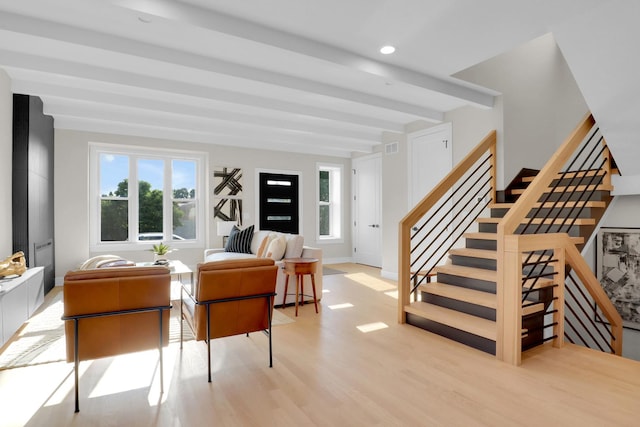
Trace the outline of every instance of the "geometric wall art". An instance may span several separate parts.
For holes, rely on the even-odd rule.
[[[242,200],[238,199],[224,198],[214,199],[214,217],[223,221],[235,221],[238,225],[242,225]]]
[[[242,168],[218,167],[214,167],[214,178],[213,182],[214,190],[214,197],[227,198],[242,198]]]
[[[224,167],[214,167],[213,177],[214,199],[214,217],[223,221],[235,221],[238,225],[242,225],[242,193],[243,187],[242,172],[242,168]]]

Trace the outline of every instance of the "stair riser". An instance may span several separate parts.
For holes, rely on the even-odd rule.
[[[544,264],[539,264],[534,266],[532,265],[523,267],[523,275],[531,276],[531,277],[544,274],[553,274],[553,268],[549,266],[545,266]],[[537,259],[536,257],[532,257],[531,262],[535,262]],[[545,278],[551,279],[553,277],[551,275]]]
[[[407,314],[407,323],[421,328],[425,330],[466,345],[490,354],[495,355],[496,351],[495,346],[495,342],[479,336],[436,322],[408,313]]]
[[[592,218],[592,209],[585,207],[561,208],[563,202],[559,202],[557,208],[549,209],[551,208],[538,209],[534,209],[527,215],[527,219],[535,216],[537,218]]]
[[[603,182],[603,176],[578,176],[576,177],[570,178],[556,179],[552,181],[549,187],[560,186],[590,185],[597,185]]]
[[[522,350],[524,351],[537,346],[543,342],[545,330],[541,329],[544,324],[544,314],[533,314],[535,315],[523,316],[522,328],[529,331],[526,336],[522,338]],[[550,335],[552,328],[547,328]]]
[[[574,237],[580,236],[579,226],[575,226],[569,227],[569,222],[565,225],[552,225],[554,226],[533,224],[528,226],[524,234],[535,234],[537,228],[539,232],[552,233],[557,233],[559,232],[566,233]],[[478,223],[478,232],[497,233],[497,224],[493,223]],[[522,232],[525,228],[525,225],[521,225],[516,230],[516,234],[523,234]]]
[[[497,242],[494,240],[474,239],[470,238],[466,238],[466,247],[468,248],[477,249],[496,250]]]
[[[551,193],[548,197],[545,193],[539,201],[541,202],[545,201],[549,202],[553,202],[559,200],[563,201],[566,200],[576,201],[577,200],[584,200],[601,201],[606,200],[609,196],[609,192],[601,191],[595,191],[592,195],[590,190],[586,192],[579,191],[572,193],[557,192]]]
[[[437,278],[437,282],[453,285],[459,286],[480,291],[492,293],[496,294],[496,286],[495,282],[492,282],[481,280],[465,277],[452,275],[443,273],[438,273]]]
[[[490,211],[490,217],[495,218],[502,218],[508,213],[509,209],[503,208],[491,208]]]
[[[575,207],[573,208],[568,207],[562,208],[562,202],[559,202],[558,208],[533,209],[527,216],[527,218],[535,217],[538,218],[565,218],[567,217],[592,218],[600,215],[594,211],[594,209],[590,208]],[[509,209],[495,208],[491,209],[490,217],[495,218],[503,218],[507,213]]]
[[[496,270],[496,259],[487,259],[456,255],[449,255],[453,265],[457,265],[464,266],[487,269],[488,270]]]
[[[421,292],[421,301],[429,303],[461,312],[493,321],[496,321],[496,313],[495,309],[485,307],[433,294],[426,292]]]

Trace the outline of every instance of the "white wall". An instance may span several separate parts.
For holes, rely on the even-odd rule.
[[[546,162],[587,112],[588,108],[565,60],[555,42],[553,36],[549,34],[529,42],[509,52],[502,54],[456,74],[456,77],[496,90],[503,95],[503,132],[499,149],[499,156],[503,164],[503,171],[498,177],[498,186],[503,189],[522,168],[541,169]]]
[[[481,109],[470,107],[465,107],[453,110],[445,114],[445,121],[452,123],[453,155],[453,161],[454,165],[461,161],[491,130],[498,130],[498,147],[502,146],[502,96],[498,96],[493,109]],[[498,173],[502,170],[504,160],[502,156],[498,156]]]
[[[63,130],[55,130],[55,222],[56,244],[56,273],[59,278],[67,271],[76,267],[84,260],[93,255],[89,250],[88,185],[89,181],[88,158],[89,154],[88,143],[93,142],[173,149],[190,150],[209,153],[209,178],[214,166],[242,167],[244,184],[243,195],[244,225],[255,224],[255,169],[299,171],[302,177],[302,219],[301,230],[305,238],[305,246],[322,247],[324,260],[350,257],[351,236],[347,234],[342,244],[324,244],[316,241],[316,162],[343,164],[345,172],[350,171],[350,159],[230,147],[205,144]],[[192,267],[203,258],[203,248],[181,250],[174,255]],[[151,261],[151,253],[143,251],[129,251],[120,255],[137,262]],[[214,224],[209,220],[208,247],[222,247],[221,237],[217,236]],[[345,173],[343,206],[349,207],[351,180],[349,173]],[[210,196],[208,218],[213,218],[213,201]],[[345,209],[345,230],[350,216],[350,209]]]
[[[408,164],[407,141],[406,134],[383,133],[383,145],[387,143],[398,142],[398,152],[394,154],[382,154],[382,192],[383,196],[382,211],[382,276],[396,280],[398,269],[398,224],[408,211],[408,174],[407,170]]]
[[[12,137],[13,95],[11,89],[11,82],[9,77],[4,70],[0,69],[0,260],[11,254],[13,246],[12,235]]]

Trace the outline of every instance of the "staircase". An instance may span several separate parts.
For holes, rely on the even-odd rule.
[[[497,356],[501,360],[518,365],[523,351],[551,340],[556,347],[563,347],[565,340],[616,354],[622,352],[622,320],[579,251],[595,230],[611,199],[611,174],[615,172],[611,156],[592,116],[588,113],[540,171],[525,169],[501,192],[496,191],[496,132],[491,132],[420,202],[399,223],[399,247],[398,320],[427,330]],[[593,318],[593,302],[604,315],[596,322]]]
[[[512,184],[513,188],[507,190],[513,201],[508,203],[494,203],[489,205],[490,216],[476,218],[478,232],[463,234],[467,247],[451,249],[448,253],[449,264],[436,267],[437,280],[418,285],[419,300],[411,303],[406,309],[408,323],[455,340],[494,355],[497,330],[496,321],[497,298],[496,293],[496,253],[497,225],[536,176],[527,176]],[[545,232],[566,232],[579,248],[591,234],[607,206],[610,199],[611,186],[602,183],[602,173],[581,198],[577,189],[567,184],[577,174],[570,176],[558,176],[544,195],[541,202],[537,203],[526,217],[532,220],[518,227],[517,234],[535,233],[537,226],[546,225]],[[543,338],[541,332],[529,334],[527,328],[538,329],[543,325],[543,316],[549,300],[551,280],[537,280],[535,289],[523,304],[523,349],[533,347]],[[554,207],[553,201],[574,198]],[[589,176],[594,172],[586,171],[578,175]]]

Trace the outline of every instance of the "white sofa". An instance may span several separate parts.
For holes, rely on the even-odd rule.
[[[284,258],[295,258],[299,257],[310,258],[315,258],[319,260],[315,276],[316,294],[319,301],[322,296],[323,283],[322,272],[322,249],[303,246],[301,243],[302,236],[289,234],[277,233],[285,236],[287,240],[287,249],[286,247]],[[222,248],[206,249],[204,252],[204,262],[212,261],[247,258],[256,258],[258,250],[264,238],[275,232],[269,231],[261,230],[254,233],[251,243],[251,254],[245,253],[227,252]],[[283,304],[283,300],[285,283],[285,275],[283,271],[283,261],[280,259],[275,262],[279,267],[277,275],[276,292],[277,294],[275,304],[279,306]],[[295,300],[295,291],[296,281],[292,275],[289,279],[288,295],[284,301],[284,304],[294,304]],[[310,275],[304,275],[304,301],[313,301],[311,281]]]

